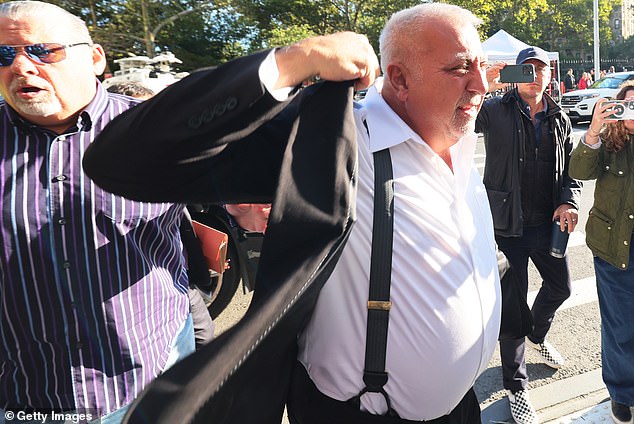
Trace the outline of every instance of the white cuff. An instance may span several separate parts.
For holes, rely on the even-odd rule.
[[[259,71],[259,78],[267,90],[276,100],[281,101],[287,100],[291,91],[295,87],[285,87],[277,89],[273,89],[279,77],[279,71],[275,57],[275,49],[272,49],[260,66]]]
[[[584,134],[581,138],[581,140],[582,144],[589,148],[593,149],[595,150],[600,148],[602,144],[601,138],[599,136],[597,143],[591,145],[586,143],[585,141],[586,137],[586,134]]]

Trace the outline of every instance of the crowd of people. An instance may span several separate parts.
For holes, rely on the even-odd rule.
[[[59,411],[58,423],[73,421],[114,424],[133,419],[135,411],[154,409],[170,408],[169,402],[144,404],[138,396],[157,386],[170,370],[211,352],[203,346],[227,343],[227,338],[214,339],[211,320],[190,287],[181,233],[187,203],[224,204],[242,227],[266,233],[254,302],[286,295],[287,279],[301,288],[304,281],[320,280],[322,285],[303,309],[280,310],[300,323],[275,355],[288,360],[273,391],[262,390],[249,405],[255,410],[266,404],[269,415],[246,411],[240,399],[225,404],[221,422],[279,423],[284,405],[292,424],[406,423],[473,424],[482,420],[473,384],[487,366],[498,342],[502,307],[498,251],[506,256],[526,298],[529,260],[535,264],[543,281],[531,311],[534,326],[526,337],[499,340],[503,379],[513,419],[519,424],[536,424],[540,421],[528,393],[525,345],[535,348],[546,366],[564,367],[564,357],[546,338],[558,308],[571,294],[568,257],[549,254],[553,221],[570,234],[578,223],[581,180],[596,179],[595,201],[586,226],[587,244],[593,253],[601,316],[603,378],[610,394],[612,419],[616,424],[631,423],[634,403],[634,276],[632,243],[634,224],[634,121],[612,121],[610,104],[600,100],[587,133],[573,150],[570,120],[547,92],[553,76],[547,52],[535,45],[519,52],[515,63],[534,65],[535,83],[519,83],[503,96],[484,99],[499,87],[500,64],[488,63],[477,30],[482,21],[465,8],[441,3],[426,3],[396,12],[386,23],[379,38],[380,62],[366,37],[349,31],[307,38],[289,46],[267,50],[191,74],[157,95],[138,86],[118,87],[118,94],[106,91],[97,78],[106,68],[106,54],[82,20],[56,5],[38,1],[8,1],[0,9],[0,132],[3,138],[0,153],[0,424],[14,411]],[[483,178],[474,164],[476,132],[483,133],[487,153]],[[586,72],[576,83],[572,69],[566,75],[566,86],[589,86],[593,77]],[[634,100],[634,83],[626,83],[616,99]],[[269,263],[270,251],[283,250],[285,261]],[[352,105],[353,90],[368,89],[365,98]],[[305,298],[314,292],[301,289],[295,297]],[[270,337],[270,327],[253,339]],[[239,368],[246,358],[232,358]]]
[[[576,90],[582,90],[590,88],[593,83],[609,74],[615,73],[616,71],[614,66],[610,66],[607,70],[603,69],[600,70],[598,78],[595,77],[595,70],[591,69],[588,71],[582,70],[578,72],[579,78],[575,77],[574,69],[570,68],[567,70],[562,83],[563,92],[566,92]],[[624,66],[623,71],[627,70]]]

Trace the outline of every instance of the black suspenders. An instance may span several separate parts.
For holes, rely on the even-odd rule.
[[[393,176],[391,158],[389,148],[374,153],[374,207],[371,254],[370,284],[369,291],[365,363],[363,379],[365,386],[360,393],[349,400],[355,407],[360,408],[360,397],[367,392],[382,393],[388,407],[387,416],[399,416],[393,409],[389,397],[385,391],[384,386],[388,380],[388,374],[385,369],[388,326],[389,322],[389,311],[391,307],[390,292],[392,261],[394,204],[393,199]]]

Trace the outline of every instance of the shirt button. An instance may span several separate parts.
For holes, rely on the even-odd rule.
[[[64,225],[66,224],[66,220],[65,218],[61,218],[58,220],[58,224],[60,225]]]
[[[65,141],[66,139],[67,138],[63,135],[61,136],[60,136],[56,139],[59,141]]]
[[[62,264],[62,265],[64,269],[66,269],[70,268],[71,265],[70,262],[67,261]]]
[[[83,346],[83,344],[82,343],[78,341],[77,343],[76,341],[75,348],[78,350],[82,348]]]
[[[53,180],[54,182],[63,181],[67,179],[68,178],[64,175],[58,175],[53,178]]]

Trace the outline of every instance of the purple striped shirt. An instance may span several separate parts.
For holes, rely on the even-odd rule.
[[[4,101],[0,101],[0,127],[2,142],[0,153],[0,251],[0,408],[16,408],[98,410],[102,416],[131,402],[144,387],[163,370],[174,338],[189,313],[186,276],[179,230],[183,205],[135,202],[103,191],[83,173],[81,163],[84,151],[100,131],[116,116],[137,102],[129,98],[108,94],[98,82],[97,95],[80,115],[76,127],[59,136],[22,120]]]

